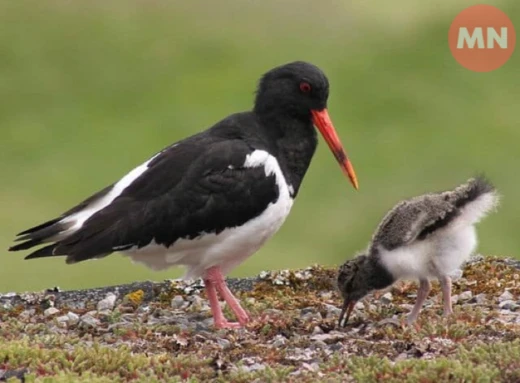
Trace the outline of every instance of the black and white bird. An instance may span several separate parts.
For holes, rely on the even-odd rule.
[[[439,280],[443,296],[444,315],[452,314],[451,297],[451,274],[458,269],[474,250],[477,244],[477,236],[474,225],[499,205],[499,196],[493,185],[482,177],[476,177],[450,191],[422,195],[399,203],[384,217],[372,238],[367,250],[341,265],[338,275],[338,287],[344,299],[343,307],[339,320],[339,325],[347,323],[356,302],[371,292],[389,287],[398,280],[414,279],[420,281],[416,302],[407,319],[409,325],[415,321],[431,288],[429,279],[435,278]]]
[[[56,218],[21,232],[16,240],[22,242],[10,248],[11,251],[24,250],[43,244],[47,245],[28,255],[26,259],[66,255],[66,262],[71,264],[120,252],[157,271],[178,265],[186,266],[186,279],[203,278],[216,327],[240,327],[250,319],[226,285],[224,275],[254,253],[280,228],[290,211],[317,146],[317,135],[313,125],[318,128],[342,168],[357,190],[358,184],[355,173],[332,124],[326,108],[329,92],[328,79],[319,68],[307,62],[293,62],[270,70],[260,79],[253,110],[230,115],[210,128],[167,147],[117,181]],[[226,321],[219,304],[217,294],[226,301],[238,319],[238,324]]]

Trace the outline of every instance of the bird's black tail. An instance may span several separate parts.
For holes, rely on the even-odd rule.
[[[452,191],[446,193],[449,199],[460,212],[460,217],[471,223],[475,223],[477,222],[498,206],[500,198],[493,184],[487,180],[484,176],[480,175],[469,180]]]
[[[26,230],[18,234],[15,240],[20,243],[9,248],[8,251],[15,251],[26,250],[45,243],[54,242],[60,239],[60,235],[74,224],[72,222],[66,223],[60,222],[63,217],[59,217],[39,225]],[[25,258],[29,259],[55,255],[52,252],[56,244],[53,244],[42,248],[32,253]]]

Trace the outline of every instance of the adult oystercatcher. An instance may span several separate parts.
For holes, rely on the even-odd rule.
[[[313,124],[318,128],[340,165],[357,190],[358,185],[355,173],[331,122],[326,108],[329,91],[328,79],[319,68],[307,62],[294,62],[269,70],[260,80],[253,110],[228,116],[210,128],[167,147],[120,179],[56,218],[20,233],[15,241],[24,241],[8,250],[25,250],[44,243],[52,243],[28,255],[25,259],[64,255],[68,264],[104,257],[117,250],[156,271],[180,264],[187,268],[186,278],[203,278],[216,327],[240,327],[250,319],[226,285],[224,275],[254,253],[280,228],[292,206],[317,145],[317,137]],[[217,293],[225,300],[237,317],[238,323],[228,322],[224,317],[218,301]]]
[[[374,290],[384,289],[400,279],[419,279],[419,286],[416,302],[407,319],[409,325],[415,321],[430,290],[429,278],[438,278],[442,290],[445,316],[452,313],[451,298],[451,273],[460,267],[476,247],[477,237],[474,225],[487,215],[491,210],[498,206],[499,197],[493,185],[479,175],[451,191],[424,195],[400,202],[383,218],[370,243],[367,250],[341,265],[338,276],[338,286],[344,299],[343,307],[339,320],[340,327],[345,315],[344,326],[347,322],[356,302]]]

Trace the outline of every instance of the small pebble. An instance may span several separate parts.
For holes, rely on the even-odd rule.
[[[470,300],[473,296],[473,295],[472,291],[468,290],[459,294],[459,300],[462,301],[466,301]]]
[[[301,366],[303,368],[309,371],[314,372],[318,371],[319,369],[320,368],[318,363],[314,362],[310,364],[308,363],[303,362]]]
[[[265,314],[271,316],[279,316],[284,314],[282,310],[274,309],[267,309],[262,312]]]
[[[181,309],[185,304],[186,303],[183,297],[179,295],[176,295],[171,301],[171,307],[175,309]]]
[[[112,293],[108,293],[104,299],[98,302],[97,306],[97,310],[100,311],[109,310],[113,310],[113,309],[115,305],[116,297],[117,299],[116,295]]]
[[[274,339],[273,343],[271,344],[275,347],[278,348],[286,344],[287,340],[283,335],[277,335]]]
[[[82,326],[89,327],[93,327],[93,328],[97,327],[100,323],[100,321],[96,318],[91,315],[92,314],[87,313],[80,318],[80,323],[78,323]]]
[[[382,295],[380,299],[381,303],[386,304],[390,304],[393,300],[393,296],[391,292],[388,292],[383,295]]]
[[[218,338],[217,341],[218,345],[223,349],[226,349],[230,347],[231,346],[231,342],[229,340],[222,338]]]
[[[333,305],[328,304],[324,304],[325,307],[327,311],[327,313],[326,317],[328,318],[333,317],[337,317],[340,315],[341,311],[342,310]]]
[[[64,315],[56,318],[57,323],[62,327],[64,327],[68,324],[69,320],[69,319],[68,315]]]
[[[301,316],[301,319],[304,321],[322,321],[323,318],[319,312],[309,312]]]
[[[70,324],[77,324],[79,322],[80,318],[78,315],[72,312],[68,312],[67,315],[69,323]]]
[[[247,371],[250,372],[263,370],[267,367],[263,364],[259,363],[254,363],[253,365],[246,367]]]
[[[310,313],[314,313],[316,312],[316,308],[314,307],[308,307],[301,309],[300,314],[302,316],[303,316]]]
[[[499,303],[499,307],[502,309],[513,311],[517,311],[516,310],[519,306],[517,305],[515,301],[511,300],[506,300]]]
[[[57,314],[60,310],[54,307],[48,307],[44,312],[44,316],[47,317]]]
[[[35,309],[29,309],[22,311],[19,315],[20,319],[24,320],[29,318],[35,315]]]
[[[480,305],[487,303],[487,295],[485,293],[481,293],[475,296],[475,302]]]
[[[498,301],[501,302],[509,300],[513,300],[514,298],[513,294],[507,290],[506,290],[499,296]]]

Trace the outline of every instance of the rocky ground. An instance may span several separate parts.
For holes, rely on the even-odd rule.
[[[200,283],[188,284],[178,281],[148,282],[91,290],[63,292],[53,289],[38,293],[0,295],[0,381],[55,382],[147,382],[207,381],[258,382],[270,381],[307,382],[443,382],[520,382],[520,261],[478,256],[471,259],[454,282],[454,316],[442,318],[441,295],[436,283],[416,326],[406,326],[404,320],[415,299],[416,287],[414,283],[398,284],[389,290],[359,302],[347,328],[337,328],[341,301],[335,285],[336,270],[317,267],[293,271],[263,272],[257,278],[228,280],[231,287],[254,319],[244,330],[215,330],[203,288]]]

